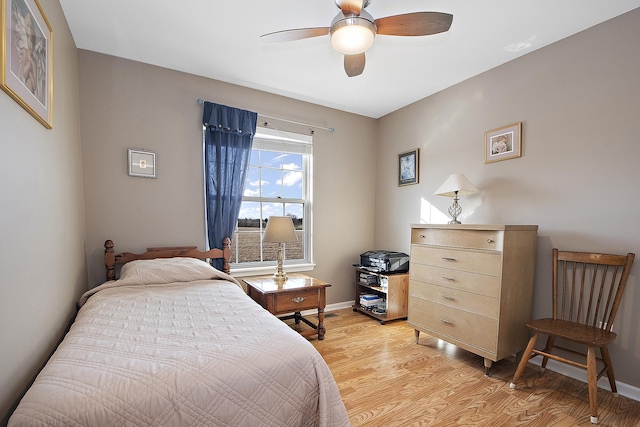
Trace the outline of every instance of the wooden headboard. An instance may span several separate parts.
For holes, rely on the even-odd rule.
[[[112,240],[106,240],[104,244],[105,250],[104,258],[106,270],[106,280],[116,280],[115,266],[118,264],[124,264],[131,261],[160,258],[185,257],[195,258],[204,260],[223,259],[223,271],[228,274],[230,273],[231,241],[228,237],[223,240],[223,249],[213,249],[206,251],[199,251],[196,246],[168,247],[147,248],[147,251],[141,254],[137,254],[126,252],[114,254],[114,244]]]

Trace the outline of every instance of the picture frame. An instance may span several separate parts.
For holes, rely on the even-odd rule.
[[[139,149],[128,149],[128,172],[129,176],[151,178],[157,178],[157,171],[156,152]]]
[[[419,183],[419,149],[418,148],[398,154],[398,186],[405,186]]]
[[[0,53],[0,87],[47,129],[52,129],[53,113],[52,103],[53,97],[53,31],[40,5],[38,0],[0,0],[2,11],[0,27],[1,34]]]
[[[485,132],[485,163],[488,163],[521,157],[521,133],[522,123],[518,122],[513,124],[489,131]]]

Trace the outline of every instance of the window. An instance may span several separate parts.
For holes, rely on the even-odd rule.
[[[269,216],[288,216],[292,217],[299,242],[286,244],[283,256],[285,265],[311,264],[311,214],[311,171],[312,137],[303,135],[282,132],[264,128],[258,128],[253,141],[250,164],[246,179],[242,203],[231,247],[232,251],[231,263],[233,270],[275,266],[277,257],[277,243],[262,242],[264,232]]]

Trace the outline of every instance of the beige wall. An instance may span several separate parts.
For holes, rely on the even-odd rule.
[[[77,70],[77,51],[58,2],[45,1],[40,3],[54,31],[54,67],[53,130],[47,130],[4,92],[0,93],[0,272],[0,425],[5,424],[8,412],[53,350],[75,311],[75,302],[86,287],[86,275],[81,150],[79,132]]]
[[[351,264],[358,261],[358,255],[373,244],[374,176],[376,125],[375,120],[204,78],[87,51],[80,51],[80,95],[86,211],[88,264],[91,286],[104,281],[103,244],[106,239],[114,240],[117,251],[141,251],[150,246],[183,245],[194,244],[205,248],[202,154],[202,106],[197,103],[198,98],[278,117],[335,128],[335,133],[318,130],[314,136],[313,226],[316,269],[309,274],[333,283],[326,297],[330,303],[352,300],[353,294]],[[157,152],[158,178],[152,179],[127,176],[127,148],[144,148]],[[308,131],[273,121],[281,130]]]
[[[464,173],[482,193],[461,199],[463,223],[539,224],[534,316],[550,316],[550,252],[552,248],[640,254],[640,196],[637,188],[640,183],[640,121],[640,8],[632,12],[508,63],[393,113],[379,120],[377,192],[375,226],[375,245],[409,252],[411,223],[445,223],[443,214],[451,203],[451,199],[432,195],[451,173]],[[619,336],[611,347],[617,380],[640,388],[640,333],[638,328],[640,307],[639,266],[636,261],[615,329]],[[484,164],[483,132],[516,122],[523,122],[522,158]],[[420,184],[398,189],[396,174],[397,154],[413,147],[421,148]]]

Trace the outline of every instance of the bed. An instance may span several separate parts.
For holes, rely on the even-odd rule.
[[[9,427],[24,426],[330,426],[349,425],[347,414],[334,379],[327,365],[312,344],[248,297],[238,282],[228,274],[229,247],[227,238],[224,249],[202,252],[193,247],[151,248],[142,254],[124,253],[115,255],[113,241],[105,242],[105,261],[108,281],[85,293],[80,300],[76,319],[60,345],[24,396],[9,420]],[[202,259],[222,258],[225,272],[217,270]],[[115,281],[118,264],[122,264],[119,278]]]

